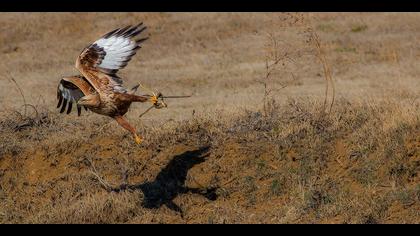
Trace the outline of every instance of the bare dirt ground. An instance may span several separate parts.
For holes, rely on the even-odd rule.
[[[0,53],[3,57],[0,70],[0,223],[420,223],[420,63],[420,13],[336,13],[310,14],[251,13],[0,13]],[[75,59],[83,48],[112,29],[144,21],[150,38],[125,69],[119,73],[128,88],[140,82],[167,95],[194,95],[190,98],[168,100],[169,109],[154,110],[139,119],[140,115],[150,104],[134,104],[127,116],[146,141],[137,146],[130,135],[109,118],[86,112],[81,116],[60,114],[56,107],[56,88],[61,77],[79,73],[74,67]],[[335,83],[335,101],[330,113],[324,113],[325,83],[324,67],[310,32],[316,32]],[[268,79],[266,65],[275,55],[286,58],[275,65]]]

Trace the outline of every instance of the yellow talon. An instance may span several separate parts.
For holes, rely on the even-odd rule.
[[[154,94],[151,98],[151,101],[153,105],[156,105],[158,101],[157,95],[156,97]]]
[[[135,135],[135,141],[137,144],[141,144],[143,140],[143,139],[136,134]]]

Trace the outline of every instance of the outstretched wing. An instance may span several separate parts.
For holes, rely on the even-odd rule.
[[[141,23],[135,26],[129,26],[111,31],[84,49],[76,61],[76,67],[86,78],[99,93],[102,88],[101,87],[104,83],[113,86],[117,92],[121,88],[122,81],[116,74],[118,70],[124,68],[135,54],[140,47],[141,43],[148,39],[148,37],[137,39],[134,38],[146,29]]]
[[[63,113],[67,109],[67,115],[72,111],[73,103],[77,103],[80,98],[86,95],[91,94],[96,91],[94,89],[84,77],[80,76],[74,76],[72,77],[63,78],[60,82],[57,89],[57,95],[58,103],[57,108],[61,108],[60,113]],[[81,114],[81,106],[77,105],[78,116],[82,115]],[[87,111],[86,107],[85,108]]]

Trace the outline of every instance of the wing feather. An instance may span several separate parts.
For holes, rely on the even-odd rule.
[[[73,103],[77,104],[78,100],[82,97],[86,95],[94,93],[95,91],[91,84],[82,76],[75,76],[71,77],[67,77],[62,79],[59,84],[57,90],[57,95],[58,103],[57,108],[61,108],[59,113],[63,113],[67,109],[67,114],[71,113],[73,107]],[[81,111],[81,106],[77,105],[78,114],[80,117]]]
[[[114,91],[120,92],[124,90],[121,85],[122,81],[116,74],[120,69],[124,68],[136,53],[139,48],[141,43],[148,39],[148,36],[140,39],[134,39],[147,28],[141,23],[135,26],[127,26],[123,28],[116,29],[106,34],[84,49],[77,59],[76,62],[76,67],[99,93],[103,88],[102,79],[107,79],[110,81],[109,86],[111,86]]]

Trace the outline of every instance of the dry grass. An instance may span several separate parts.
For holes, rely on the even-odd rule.
[[[6,60],[0,66],[0,103],[2,107],[0,125],[0,223],[420,223],[420,114],[418,56],[420,52],[416,41],[420,14],[353,14],[179,13],[94,14],[70,13],[2,13],[0,28],[5,34],[0,35],[0,51]],[[142,146],[136,146],[129,135],[108,118],[85,112],[81,117],[61,115],[55,109],[55,90],[60,76],[77,73],[72,67],[81,48],[109,29],[143,20],[148,25],[151,38],[120,76],[127,78],[127,87],[140,81],[167,94],[195,94],[192,98],[168,101],[169,109],[154,110],[138,120],[138,116],[146,106],[135,105],[127,116],[146,139]],[[326,116],[325,79],[334,78],[335,100],[333,110]],[[308,26],[311,30],[314,41],[308,41]]]

